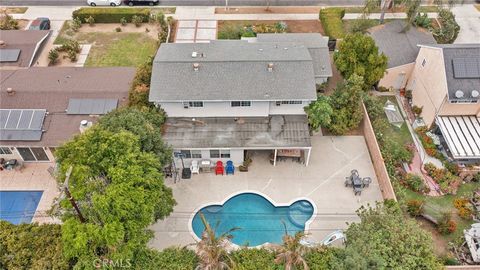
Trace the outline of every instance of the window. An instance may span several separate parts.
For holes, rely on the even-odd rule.
[[[303,103],[302,101],[296,100],[293,100],[289,101],[276,101],[276,106],[287,105],[298,105]]]
[[[422,67],[425,67],[426,63],[426,59],[424,58],[422,62]]]
[[[0,147],[0,154],[5,155],[7,155],[12,154],[12,153],[9,147]]]
[[[249,101],[232,101],[231,103],[231,107],[249,107],[251,106],[251,102]]]
[[[201,101],[192,101],[188,102],[183,102],[183,107],[186,109],[190,107],[203,107],[203,102]]]
[[[183,150],[179,151],[181,152],[184,157],[185,158],[189,158],[187,159],[194,158],[202,158],[202,155],[200,150]]]
[[[210,150],[210,158],[230,158],[230,150],[226,149],[227,150],[223,149],[225,150]]]
[[[42,147],[34,147],[30,148],[26,147],[17,147],[17,150],[24,161],[49,161],[49,159],[45,151]]]

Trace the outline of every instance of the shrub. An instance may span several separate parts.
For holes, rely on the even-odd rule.
[[[121,27],[116,27],[115,30],[117,32],[121,32],[122,31]]]
[[[82,23],[80,19],[76,18],[74,19],[70,22],[70,29],[74,31],[75,32],[77,32],[81,26]]]
[[[356,20],[351,20],[351,23],[348,28],[348,31],[352,33],[366,33],[368,29],[374,26],[378,25],[378,23],[377,21],[372,19],[361,18]]]
[[[459,179],[460,178],[456,176],[446,169],[442,169],[438,168],[434,165],[432,163],[428,163],[424,165],[424,168],[427,172],[429,176],[438,183],[442,191],[447,193],[451,193],[454,191],[453,188]]]
[[[80,44],[75,40],[66,40],[58,49],[58,51],[64,52],[73,51],[76,53],[79,53],[81,50]]]
[[[379,86],[377,89],[377,91],[382,92],[388,92],[389,90],[389,89],[383,86]]]
[[[453,233],[456,229],[457,225],[455,221],[451,219],[453,218],[452,217],[451,213],[448,212],[444,212],[438,222],[437,226],[437,230],[442,234],[449,234]]]
[[[418,13],[413,22],[414,25],[417,26],[425,28],[427,28],[431,26],[431,19],[429,18],[428,17],[427,13],[422,13],[424,14]]]
[[[424,191],[425,187],[424,181],[423,181],[422,177],[419,176],[411,173],[409,173],[405,175],[404,179],[403,179],[405,184],[411,189],[414,191],[419,192],[420,192]]]
[[[95,22],[95,21],[94,17],[90,16],[89,17],[85,19],[85,22],[89,24],[90,26],[94,26]]]
[[[287,32],[288,27],[286,22],[280,21],[282,22],[276,22],[274,25],[275,28],[277,33],[283,33]]]
[[[412,108],[412,112],[414,113],[416,117],[419,117],[421,114],[423,110],[423,107],[419,107],[415,105]]]
[[[411,216],[416,217],[422,215],[424,212],[424,202],[425,201],[412,199],[412,200],[407,201],[407,211]]]
[[[464,198],[456,198],[453,203],[455,208],[458,210],[458,214],[461,218],[466,219],[470,219],[472,218],[473,210],[470,206],[470,203],[468,199]]]
[[[343,38],[345,34],[343,27],[342,19],[345,14],[345,8],[324,8],[326,9],[321,9],[319,14],[320,20],[324,28],[326,35],[332,39],[336,39]]]
[[[121,17],[119,22],[120,22],[122,26],[126,26],[127,24],[128,23],[126,18],[125,17]]]
[[[280,269],[280,267],[274,263],[275,255],[274,253],[268,250],[264,249],[253,249],[244,248],[231,252],[230,255],[235,264],[235,269],[248,270],[255,270],[260,269],[269,270]]]
[[[67,53],[68,57],[71,62],[75,62],[77,59],[77,53],[75,51],[71,50],[67,51]]]
[[[131,21],[133,16],[140,16],[143,18],[143,22],[148,22],[148,18],[150,17],[150,9],[146,8],[120,8],[118,7],[113,9],[111,8],[81,8],[76,10],[72,13],[73,19],[78,18],[83,21],[87,18],[91,16],[95,19],[95,22],[100,23],[119,23],[122,18],[126,19],[127,21]]]
[[[132,17],[131,21],[136,27],[140,27],[142,23],[144,20],[142,16],[139,16],[135,15],[133,16]]]
[[[48,54],[49,64],[51,65],[55,64],[58,59],[59,55],[57,49],[53,48],[55,49],[51,49]]]
[[[176,270],[195,269],[197,265],[197,258],[194,251],[185,248],[175,247],[170,247],[159,251],[153,250],[149,250],[143,254],[142,254],[141,258],[136,258],[135,263],[136,269],[161,269]]]
[[[438,21],[440,22],[440,26],[436,28],[432,29],[432,33],[438,43],[443,44],[449,44],[454,42],[457,37],[460,30],[460,26],[458,24],[455,20],[455,16],[450,10],[446,9],[440,9],[438,16]]]
[[[1,14],[0,15],[0,30],[15,30],[19,29],[18,22],[13,17],[9,15],[5,13]]]
[[[310,249],[308,253],[305,255],[305,259],[311,270],[320,270],[335,269],[334,265],[336,265],[336,263],[339,259],[339,254],[337,254],[343,250],[322,246],[321,247]]]

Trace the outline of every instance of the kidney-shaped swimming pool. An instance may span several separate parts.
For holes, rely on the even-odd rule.
[[[281,243],[286,228],[287,232],[292,235],[299,231],[304,231],[306,223],[313,218],[314,208],[312,203],[303,199],[298,200],[287,206],[277,206],[261,195],[249,192],[236,195],[227,200],[223,205],[211,205],[201,208],[194,216],[192,222],[192,230],[199,239],[205,228],[201,220],[200,213],[204,215],[209,224],[215,229],[217,236],[233,228],[239,228],[232,233],[233,237],[232,242],[235,244],[245,246],[257,246],[266,243]]]

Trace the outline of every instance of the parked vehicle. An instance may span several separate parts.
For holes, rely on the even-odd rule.
[[[122,4],[121,0],[87,0],[87,4],[91,6],[107,6],[109,5],[115,7],[113,6],[118,6]]]
[[[137,5],[151,5],[149,6],[157,5],[159,4],[159,0],[125,0],[124,2],[125,4],[130,6]]]
[[[42,17],[38,17],[40,18],[37,18],[33,21],[32,22],[29,27],[29,30],[50,30],[50,22],[49,18]]]

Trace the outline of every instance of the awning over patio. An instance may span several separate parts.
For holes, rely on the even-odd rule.
[[[476,159],[480,158],[480,118],[473,116],[439,116],[436,121],[441,131],[452,154],[453,158],[460,159]]]
[[[254,117],[248,118],[168,118],[166,122],[166,129],[164,135],[164,140],[174,148],[194,149],[217,148],[269,149],[292,148],[310,148],[311,144],[307,119],[305,115],[288,115],[286,116]]]

